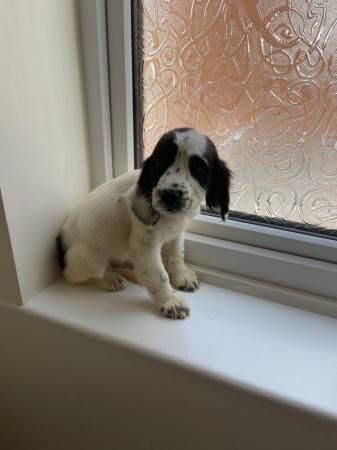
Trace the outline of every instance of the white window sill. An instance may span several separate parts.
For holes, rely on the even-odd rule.
[[[185,294],[191,306],[191,317],[184,321],[170,321],[157,314],[145,290],[131,283],[125,291],[113,294],[103,292],[93,287],[70,286],[61,279],[24,306],[27,311],[90,334],[98,338],[182,367],[245,390],[255,392],[281,402],[337,420],[337,319],[260,298],[281,290],[247,280],[240,282],[239,278],[226,275],[222,282],[232,289],[217,287],[203,283],[197,293]],[[284,296],[298,298],[304,295],[284,291]],[[233,290],[234,285],[240,285],[246,294]],[[215,275],[209,272],[203,277],[210,281]],[[333,316],[335,305],[329,304],[329,314]]]

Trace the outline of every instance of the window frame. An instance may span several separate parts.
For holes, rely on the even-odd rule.
[[[220,218],[203,214],[194,218],[186,238],[186,257],[188,261],[202,268],[251,278],[289,288],[304,291],[310,294],[337,299],[337,241],[331,239],[274,228],[258,224],[248,223],[230,219],[223,223]],[[111,143],[113,175],[118,176],[135,168],[134,122],[133,113],[134,106],[132,78],[132,9],[131,1],[115,0],[94,0],[95,8],[105,15],[106,30],[107,65],[96,59],[99,65],[97,72],[102,76],[102,71],[108,72],[110,99],[110,122],[112,138]],[[96,147],[91,147],[93,160],[97,157],[102,157]],[[85,8],[86,2],[80,2],[81,8]],[[103,123],[101,128],[107,125]]]
[[[115,0],[107,0],[106,4],[108,55],[108,65],[110,88],[110,103],[111,119],[112,141],[112,153],[114,176],[118,176],[129,171],[134,170],[135,165],[134,150],[134,131],[133,108],[132,45],[132,26],[131,1]]]
[[[224,240],[280,252],[284,253],[336,264],[337,262],[337,241],[335,240],[282,229],[259,224],[249,223],[230,219],[223,223],[220,218],[206,214],[200,214],[194,218],[189,231],[195,234]]]
[[[79,29],[82,51],[82,64],[84,75],[88,134],[91,160],[92,184],[95,187],[113,176],[112,148],[110,102],[109,97],[110,88],[109,84],[108,55],[107,51],[108,45],[106,31],[106,9],[105,2],[101,0],[82,0],[78,3],[79,13]]]

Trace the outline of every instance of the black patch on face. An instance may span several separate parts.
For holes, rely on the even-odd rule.
[[[210,209],[219,207],[221,216],[223,220],[229,209],[230,195],[230,184],[232,173],[226,165],[219,157],[214,143],[206,136],[207,146],[205,156],[209,164],[210,172],[210,179],[207,186],[206,195],[206,204]]]
[[[205,188],[207,186],[209,179],[209,169],[205,161],[201,158],[198,156],[194,155],[190,157],[188,165],[189,167],[190,172],[193,178],[194,178],[198,181],[201,186]]]
[[[148,201],[151,201],[152,192],[161,177],[174,162],[178,151],[178,145],[174,142],[175,134],[174,130],[163,135],[159,140],[151,156],[144,161],[142,171],[138,182],[138,186],[140,191]]]

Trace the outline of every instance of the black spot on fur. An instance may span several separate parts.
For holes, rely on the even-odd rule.
[[[230,184],[232,173],[223,161],[219,157],[215,145],[208,137],[207,140],[207,147],[205,156],[209,162],[210,172],[210,179],[207,184],[206,195],[206,203],[209,208],[220,208],[220,213],[223,220],[225,219],[225,215],[229,212],[230,192]]]
[[[176,169],[176,173],[180,172],[180,168],[179,167]]]
[[[63,235],[59,234],[56,239],[56,246],[58,259],[60,267],[62,271],[64,270],[66,266],[65,259],[65,255],[66,251],[62,240],[62,236]]]

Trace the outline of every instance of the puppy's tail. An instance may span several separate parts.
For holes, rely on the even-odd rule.
[[[66,251],[63,243],[62,236],[63,235],[59,234],[56,239],[56,245],[57,255],[60,267],[62,271],[64,270],[66,266],[65,259],[65,255]]]

